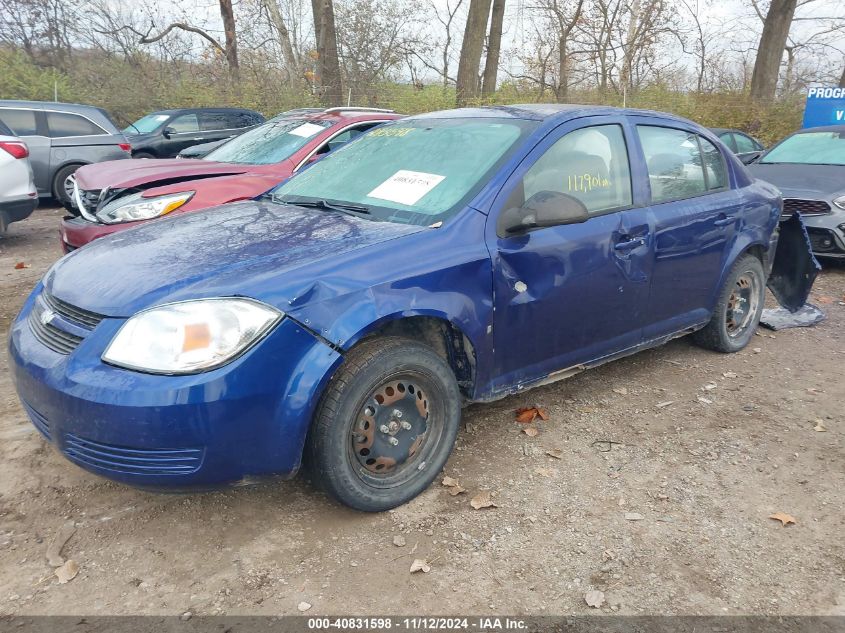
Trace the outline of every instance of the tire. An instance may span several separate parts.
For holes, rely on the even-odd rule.
[[[146,152],[137,152],[132,155],[132,158],[139,159],[148,158],[153,159],[151,158],[156,158],[153,154]]]
[[[716,351],[727,353],[737,352],[746,347],[756,330],[764,304],[766,278],[761,261],[752,255],[743,255],[734,264],[719,295],[717,303],[710,321],[704,328],[693,334],[694,341],[702,347]]]
[[[64,165],[54,174],[52,186],[52,192],[54,197],[66,210],[75,215],[80,214],[72,202],[73,179],[73,175],[77,169],[82,166],[79,164]]]
[[[333,377],[321,399],[306,442],[305,461],[314,481],[339,502],[361,511],[374,512],[388,510],[409,501],[427,488],[443,468],[453,448],[459,427],[461,397],[454,375],[448,364],[429,347],[406,338],[386,337],[366,342],[351,351]]]

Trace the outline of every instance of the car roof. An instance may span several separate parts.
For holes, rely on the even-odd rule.
[[[378,108],[371,108],[359,106],[346,106],[323,109],[304,108],[282,113],[274,118],[285,118],[290,117],[335,122],[349,122],[403,118],[405,115],[397,113],[393,110]]]
[[[164,109],[150,112],[146,115],[174,114],[181,113],[217,112],[246,112],[258,114],[258,112],[247,108],[227,107],[193,107],[191,108],[178,108]]]
[[[566,104],[516,104],[510,105],[485,106],[446,110],[416,115],[409,118],[418,119],[477,118],[508,118],[539,121],[545,121],[554,119],[565,120],[594,115],[634,115],[655,117],[687,124],[692,122],[681,117],[663,112],[648,110],[596,105]]]
[[[105,114],[104,110],[97,106],[83,104],[59,102],[47,101],[6,100],[0,100],[0,107],[13,107],[46,110],[54,110],[86,114],[94,111]]]
[[[798,130],[792,134],[798,134],[812,132],[834,132],[845,133],[845,125],[830,125],[826,126],[821,126],[817,127],[805,128]]]

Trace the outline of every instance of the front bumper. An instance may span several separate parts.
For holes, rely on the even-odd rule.
[[[40,283],[12,327],[9,344],[12,373],[18,394],[35,427],[70,461],[99,475],[135,486],[180,489],[218,486],[255,476],[294,474],[299,467],[306,434],[322,389],[342,357],[295,322],[286,318],[258,344],[228,365],[205,373],[186,376],[166,376],[145,374],[109,366],[100,360],[100,355],[125,319],[104,318],[68,355],[51,350],[36,337],[28,320],[41,288]]]
[[[77,249],[98,238],[145,223],[146,221],[109,225],[92,223],[82,218],[63,218],[60,229],[62,244],[65,253]]]

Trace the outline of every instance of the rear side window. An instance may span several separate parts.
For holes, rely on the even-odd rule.
[[[31,136],[37,134],[37,130],[35,116],[35,112],[31,110],[11,109],[0,108],[0,120],[18,136]]]
[[[231,128],[230,122],[226,113],[218,112],[203,112],[198,115],[200,128],[203,131],[216,131]]]
[[[231,112],[226,114],[226,128],[235,129],[253,126],[263,122],[256,114],[248,112]]]
[[[700,147],[702,152],[706,173],[706,179],[707,189],[711,191],[726,188],[728,184],[727,171],[723,155],[710,141],[703,137],[699,136]]]
[[[11,129],[6,126],[0,119],[0,135],[11,136],[15,135],[14,134]]]
[[[184,114],[177,117],[170,122],[167,127],[172,129],[174,133],[195,133],[199,131],[198,115],[191,113],[193,114]]]
[[[703,167],[703,163],[697,135],[678,129],[654,126],[638,125],[637,130],[643,150],[649,177],[652,203],[657,203],[693,197],[705,193],[707,189]]]
[[[65,137],[97,135],[105,134],[104,130],[89,120],[79,115],[69,113],[47,112],[47,121],[49,132],[49,136],[54,138]]]
[[[628,156],[622,128],[616,124],[587,127],[570,132],[557,141],[532,165],[523,178],[524,202],[539,192],[546,191],[567,194],[580,200],[590,213],[599,213],[632,205],[631,181]]]

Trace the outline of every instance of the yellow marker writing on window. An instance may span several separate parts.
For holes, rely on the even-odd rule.
[[[404,128],[386,127],[384,128],[378,128],[371,131],[369,136],[378,137],[403,137],[413,131],[416,128]]]
[[[610,180],[606,177],[596,174],[585,173],[583,174],[574,174],[568,176],[568,191],[591,191],[595,189],[606,189],[612,186]]]

